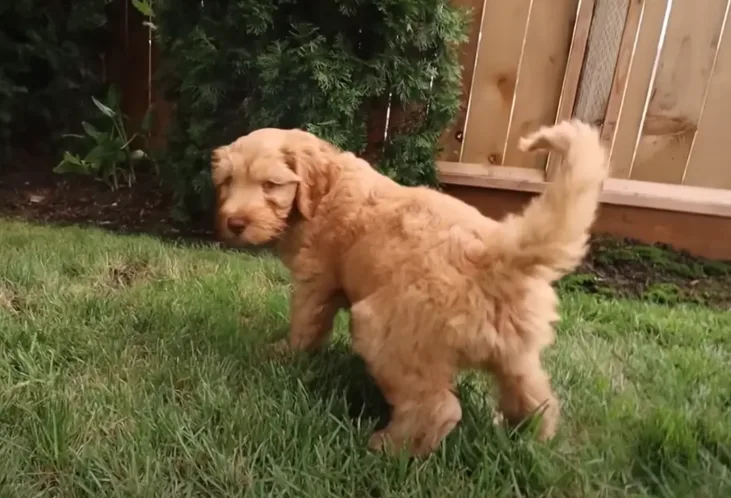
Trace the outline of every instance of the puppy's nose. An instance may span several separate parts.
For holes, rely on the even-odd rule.
[[[227,225],[229,230],[233,233],[238,235],[243,232],[246,227],[246,219],[242,217],[230,217],[227,221]]]

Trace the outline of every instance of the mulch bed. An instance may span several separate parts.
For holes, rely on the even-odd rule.
[[[148,172],[138,173],[136,182],[131,189],[125,185],[114,192],[105,184],[92,178],[74,175],[63,176],[52,172],[54,162],[27,154],[20,153],[7,168],[0,169],[0,216],[44,223],[71,224],[97,227],[120,233],[146,233],[166,238],[212,240],[210,227],[179,223],[171,215],[172,198],[163,192],[159,185],[159,178]]]
[[[41,157],[19,153],[11,164],[0,170],[0,217],[13,218],[49,224],[74,224],[97,227],[120,233],[142,233],[183,241],[214,242],[214,237],[209,226],[178,223],[171,215],[171,198],[160,189],[158,179],[152,174],[140,174],[133,188],[122,187],[112,192],[105,184],[90,178],[78,176],[61,176],[52,172],[54,161]],[[731,310],[731,263],[704,261],[662,246],[650,246],[613,238],[593,238],[592,250],[579,270],[562,281],[562,287],[609,295],[639,298],[669,304],[693,302]]]

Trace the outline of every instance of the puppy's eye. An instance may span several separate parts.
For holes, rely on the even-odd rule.
[[[275,188],[276,186],[277,185],[273,182],[269,181],[265,181],[262,185],[262,187],[265,191],[269,191]]]

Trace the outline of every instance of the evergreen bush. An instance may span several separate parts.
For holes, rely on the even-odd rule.
[[[11,143],[55,139],[71,128],[78,128],[83,109],[90,109],[90,96],[101,89],[98,67],[99,55],[103,46],[104,28],[107,21],[104,8],[110,0],[81,0],[52,2],[41,0],[5,0],[0,5],[0,151],[3,159],[8,160]]]
[[[259,127],[300,127],[355,153],[366,153],[379,169],[403,184],[437,184],[435,157],[440,136],[459,110],[461,69],[458,62],[458,44],[465,40],[467,16],[445,0],[154,0],[154,23],[163,63],[158,79],[177,109],[169,131],[168,152],[162,168],[176,195],[179,214],[205,213],[213,198],[207,169],[211,149]],[[383,113],[389,94],[393,110],[399,110],[387,138],[382,144],[373,143],[379,133],[377,119],[369,118],[374,110]]]

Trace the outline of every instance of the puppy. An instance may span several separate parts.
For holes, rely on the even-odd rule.
[[[403,187],[374,170],[368,163],[301,130],[259,129],[212,153],[212,177],[217,191],[217,224],[220,235],[231,244],[262,244],[277,240],[281,257],[293,277],[289,337],[283,342],[288,350],[313,350],[326,345],[337,310],[350,307],[352,348],[364,361],[392,408],[390,424],[371,436],[369,446],[423,455],[433,451],[462,418],[462,409],[452,387],[457,372],[467,368],[491,372],[499,383],[501,415],[512,425],[539,411],[539,438],[548,439],[556,433],[560,406],[541,362],[541,351],[554,341],[553,325],[558,319],[557,296],[550,284],[579,265],[587,250],[588,232],[594,220],[603,181],[608,173],[607,155],[594,128],[575,119],[542,129],[520,140],[521,151],[550,150],[565,156],[553,182],[518,215],[512,215],[499,222],[483,216],[474,208],[454,198],[426,187]]]

